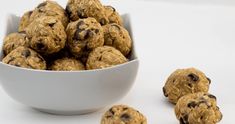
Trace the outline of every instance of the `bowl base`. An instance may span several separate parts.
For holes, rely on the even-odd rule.
[[[89,114],[97,111],[103,108],[94,109],[84,110],[72,111],[68,111],[54,110],[46,109],[36,108],[32,108],[34,109],[41,112],[49,114],[58,115],[69,116],[76,115],[80,115]]]

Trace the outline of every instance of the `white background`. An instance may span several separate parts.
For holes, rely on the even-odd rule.
[[[127,104],[136,108],[146,115],[149,124],[175,124],[179,123],[174,116],[173,105],[169,104],[163,96],[162,92],[162,88],[166,79],[172,71],[178,68],[195,67],[203,71],[213,80],[210,88],[210,92],[217,96],[218,102],[224,117],[220,124],[230,124],[234,123],[235,97],[234,93],[235,85],[235,8],[235,1],[229,0],[129,0],[111,0],[104,1],[102,2],[115,6],[120,13],[130,13],[132,18],[133,25],[134,39],[136,43],[138,55],[141,63],[139,73],[135,85],[126,97],[117,103]],[[109,107],[92,114],[79,116],[58,116],[40,113],[14,101],[0,88],[0,124],[99,124],[101,116]],[[24,11],[31,9],[38,4],[40,0],[9,0],[0,2],[0,24],[2,33],[4,26],[3,21],[6,13],[15,13],[21,16]],[[67,0],[57,0],[61,4],[65,6]]]

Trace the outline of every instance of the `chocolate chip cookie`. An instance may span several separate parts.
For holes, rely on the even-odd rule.
[[[40,53],[44,55],[46,55],[58,52],[59,51],[64,48],[67,38],[67,36],[63,25],[60,20],[50,16],[43,16],[43,17],[36,19],[26,28],[26,33],[28,37],[30,40],[30,46],[35,50]]]
[[[216,102],[216,98],[214,95],[206,93],[200,92],[199,93],[189,94],[184,96],[180,98],[175,107],[175,113],[177,118],[180,122],[180,124],[215,124],[219,122],[222,118],[222,114],[219,109]]]
[[[24,32],[20,33],[12,33],[8,35],[4,38],[4,42],[3,47],[4,55],[7,55],[8,54],[15,49],[20,46],[30,47],[29,46],[29,40]]]
[[[101,124],[147,124],[147,120],[145,116],[138,111],[133,108],[130,107],[125,105],[118,105],[111,107],[103,116],[101,122]]]
[[[120,64],[124,63],[128,61],[124,55],[121,52],[114,48],[109,46],[102,46],[104,47],[99,47],[93,50],[89,55],[87,60],[86,67],[88,69],[101,69],[109,67]]]
[[[69,0],[66,7],[66,11],[70,19],[70,20],[75,21],[79,19],[79,18],[81,19],[89,17],[93,17],[94,18],[102,25],[107,24],[109,22],[107,17],[106,16],[105,10],[103,6],[100,2],[99,0]]]
[[[104,6],[106,15],[108,17],[109,23],[115,23],[119,25],[123,26],[123,22],[122,18],[119,14],[114,7],[110,6]]]
[[[189,68],[187,69],[179,69],[172,73],[167,80],[164,87],[163,88],[164,95],[168,98],[170,102],[175,103],[177,102],[179,98],[190,93],[203,92],[208,92],[211,81],[204,73],[197,69],[193,68]]]
[[[24,13],[20,20],[18,30],[20,32],[25,31],[25,29],[30,23],[30,18],[33,12],[34,11],[28,11]]]
[[[85,70],[85,68],[82,62],[76,59],[72,58],[66,58],[68,57],[60,59],[54,61],[50,67],[51,70],[60,71],[74,71],[81,70]]]
[[[3,58],[2,62],[8,64],[13,65],[19,67],[34,69],[36,69],[45,70],[46,68],[46,61],[41,57],[43,56],[41,56],[33,50],[29,48],[21,46],[19,47],[18,47],[11,52],[4,58]]]
[[[113,23],[114,24],[108,24],[104,26],[103,25],[104,35],[104,39],[105,43],[103,44],[114,47],[120,51],[121,51],[124,56],[126,56],[130,53],[132,46],[132,41],[129,34],[127,30],[121,26],[117,24]]]
[[[66,30],[68,38],[68,40],[67,44],[72,54],[77,57],[81,57],[88,51],[90,51],[98,47],[103,46],[104,42],[104,35],[102,26],[96,21],[96,19],[90,17],[85,19],[80,19],[77,21],[69,23],[69,24]]]

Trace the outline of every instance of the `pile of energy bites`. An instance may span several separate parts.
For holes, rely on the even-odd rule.
[[[123,26],[123,22],[121,17],[117,11],[111,6],[103,6],[99,0],[69,0],[65,9],[56,2],[52,1],[46,1],[38,5],[34,10],[26,12],[22,17],[19,25],[18,32],[10,34],[4,38],[4,46],[3,44],[4,57],[2,61],[7,64],[25,68],[45,70],[64,71],[73,71],[82,70],[101,69],[124,63],[128,61],[127,57],[129,56],[132,48],[132,41],[128,32]]]
[[[193,68],[189,68],[185,69],[178,69],[169,76],[163,88],[163,92],[165,97],[168,97],[168,99],[171,103],[176,104],[175,108],[175,112],[176,116],[180,123],[181,124],[215,124],[219,122],[222,118],[222,113],[221,113],[219,108],[217,105],[217,101],[215,96],[209,93],[208,92],[211,81],[203,72],[197,69]]]

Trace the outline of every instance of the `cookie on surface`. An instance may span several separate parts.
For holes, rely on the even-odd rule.
[[[103,116],[101,120],[101,124],[147,124],[147,120],[145,116],[137,110],[135,110],[135,109],[125,105],[118,105],[111,107]]]
[[[166,98],[167,96],[168,98],[168,100],[173,103],[177,103],[178,99],[183,96],[191,93],[202,92],[208,92],[210,83],[211,81],[204,73],[197,69],[193,68],[188,68],[186,69],[178,69],[169,76],[163,88],[163,92]]]
[[[177,118],[180,122],[180,124],[215,124],[219,122],[222,118],[222,114],[219,109],[216,102],[216,98],[214,95],[206,93],[200,92],[199,93],[189,94],[184,96],[180,98],[175,107],[175,113]]]

